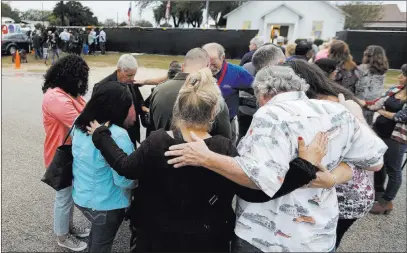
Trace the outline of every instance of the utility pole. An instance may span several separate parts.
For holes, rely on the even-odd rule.
[[[117,14],[117,20],[116,27],[120,26],[119,25],[118,20],[118,11]]]
[[[60,1],[61,5],[61,25],[64,26],[64,5],[63,1]]]
[[[43,6],[43,1],[41,1],[42,7],[41,14],[42,18],[41,16],[43,25],[45,28],[44,19]]]
[[[206,3],[206,28],[209,28],[209,0],[207,0]]]

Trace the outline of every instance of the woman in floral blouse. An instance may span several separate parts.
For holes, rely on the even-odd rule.
[[[329,52],[328,58],[336,61],[337,63],[336,73],[335,77],[335,81],[342,85],[344,87],[355,93],[355,87],[360,77],[360,72],[355,62],[354,62],[348,46],[344,41],[336,40],[332,42]]]
[[[383,169],[374,175],[375,190],[378,201],[374,205],[370,212],[374,214],[388,214],[392,211],[393,207],[392,201],[396,196],[402,182],[402,166],[404,154],[407,149],[407,128],[406,124],[407,120],[407,63],[401,67],[402,73],[398,79],[400,85],[390,89],[384,96],[374,101],[361,101],[361,105],[367,109],[373,111],[377,111],[380,115],[376,120],[373,126],[375,131],[382,139],[388,147],[384,157],[384,165]],[[387,173],[388,178],[388,182],[385,188],[384,184]]]
[[[368,46],[364,53],[362,63],[359,67],[361,74],[360,78],[355,88],[355,95],[360,99],[370,101],[379,98],[383,93],[385,75],[389,67],[387,58],[385,50],[380,46],[372,45]],[[364,110],[364,115],[369,125],[372,125],[374,112],[368,110]]]

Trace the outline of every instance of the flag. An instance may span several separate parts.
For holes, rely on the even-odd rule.
[[[130,3],[128,11],[128,19],[130,23],[131,11],[131,0]]]
[[[170,8],[171,4],[169,0],[166,7],[165,19],[166,18],[168,20],[170,16]]]

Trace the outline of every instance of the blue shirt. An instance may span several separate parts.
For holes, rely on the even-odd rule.
[[[100,211],[105,211],[129,207],[131,194],[130,189],[135,188],[135,182],[118,175],[109,165],[105,160],[100,152],[94,145],[92,141],[92,136],[88,136],[76,127],[72,132],[73,175],[73,199],[76,204],[82,207],[89,208]],[[110,128],[112,138],[123,151],[129,155],[134,151],[134,146],[131,141],[126,130],[113,124]]]
[[[223,64],[222,68],[216,76],[217,79],[219,80],[222,74],[223,69],[227,66],[227,70],[224,77],[222,81],[219,85],[220,85],[220,89],[227,105],[229,109],[229,115],[231,120],[237,115],[239,104],[239,90],[252,88],[250,87],[254,79],[252,75],[247,71],[243,67],[232,64],[225,61]]]

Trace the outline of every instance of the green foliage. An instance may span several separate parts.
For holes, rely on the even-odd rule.
[[[135,26],[144,27],[153,27],[153,24],[150,24],[152,23],[146,20],[139,20],[135,22]]]
[[[346,17],[344,28],[347,29],[364,29],[364,22],[373,22],[381,19],[383,15],[383,7],[380,2],[376,2],[354,1],[349,1],[344,4],[337,6],[350,15]]]
[[[314,44],[317,46],[319,46],[323,44],[324,42],[324,40],[320,39],[315,39]]]
[[[115,21],[112,19],[106,19],[103,25],[106,27],[115,27],[117,25]]]
[[[16,22],[14,23],[19,23],[21,20],[20,16],[20,12],[16,9],[13,10],[10,5],[9,3],[1,1],[1,16],[4,17],[8,17],[14,20]]]
[[[126,26],[129,25],[125,22],[122,22],[118,25],[122,27],[124,26]]]
[[[49,11],[45,10],[45,11],[33,9],[29,9],[28,11],[22,12],[20,16],[22,20],[42,21],[48,21],[48,20],[52,14],[52,11]]]
[[[55,6],[53,10],[53,15],[60,19],[63,12],[64,17],[67,17],[69,26],[79,26],[98,25],[99,23],[97,17],[95,17],[93,13],[89,7],[84,7],[80,2],[76,1],[69,1],[65,3],[61,3],[64,1],[59,1]]]

